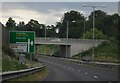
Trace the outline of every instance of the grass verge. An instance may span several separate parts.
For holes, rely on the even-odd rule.
[[[12,71],[23,69],[26,69],[28,67],[24,64],[20,64],[17,60],[10,57],[4,54],[3,53],[2,62],[2,70],[3,72]]]

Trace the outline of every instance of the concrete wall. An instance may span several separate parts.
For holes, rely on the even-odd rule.
[[[92,48],[93,44],[89,43],[87,44],[72,44],[71,47],[71,56],[75,55],[82,52],[87,50],[91,48]],[[100,44],[102,43],[95,43],[94,45],[95,47],[99,45]]]
[[[2,44],[4,45],[8,45],[9,47],[9,31],[4,27],[2,27]]]
[[[0,23],[0,59],[3,57],[1,57],[2,51],[2,25]],[[0,60],[0,61],[1,61],[2,60]]]
[[[71,45],[60,45],[60,56],[63,57],[71,57]]]

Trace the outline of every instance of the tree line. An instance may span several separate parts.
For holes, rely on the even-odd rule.
[[[20,21],[17,25],[16,23],[11,17],[7,19],[9,20],[6,22],[6,26],[5,27],[10,30],[27,31],[34,31],[36,32],[36,36],[39,37],[44,37],[45,35],[45,28],[46,30],[46,36],[49,37],[55,37],[66,38],[67,27],[68,27],[68,33],[69,31],[68,36],[70,38],[92,38],[92,34],[93,20],[93,12],[91,12],[89,16],[88,16],[86,20],[86,18],[83,14],[77,11],[73,10],[66,12],[63,17],[62,17],[60,22],[56,22],[56,24],[54,25],[47,25],[39,23],[37,20],[31,19],[26,25],[23,20],[21,23]],[[109,15],[105,12],[100,10],[93,11],[95,12],[95,38],[100,39],[108,39],[113,38],[117,40],[118,38],[118,22],[120,19],[120,18],[119,14],[115,13],[116,14]],[[56,33],[56,30],[60,31],[58,32],[60,33]],[[68,26],[67,25],[67,23],[69,23]]]

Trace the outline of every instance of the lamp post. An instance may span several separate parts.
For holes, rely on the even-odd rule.
[[[86,22],[85,23],[86,19],[86,16],[84,19],[84,40],[85,38],[85,34]]]
[[[46,25],[45,27],[45,42],[46,40]],[[45,56],[46,54],[46,43],[45,45]]]
[[[69,21],[67,21],[67,25],[66,34],[66,59],[68,55],[68,47],[67,49],[68,44],[67,46],[68,42],[69,32]],[[76,21],[71,21],[74,22]]]
[[[67,52],[68,48],[67,50],[68,38],[68,33],[69,35],[68,31],[69,25],[69,21],[67,21],[67,25],[66,34],[66,57],[64,58],[67,58],[68,52],[67,54],[68,50]]]
[[[93,42],[92,53],[92,57],[94,57],[94,36],[95,38],[94,34],[95,24],[95,9],[98,7],[107,7],[104,5],[99,5],[95,6],[93,5],[89,5],[83,4],[83,7],[91,7],[93,10]]]

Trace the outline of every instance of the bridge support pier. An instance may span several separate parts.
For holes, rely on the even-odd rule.
[[[60,56],[63,57],[71,57],[71,45],[60,45]],[[66,52],[67,52],[67,53],[66,54]]]

